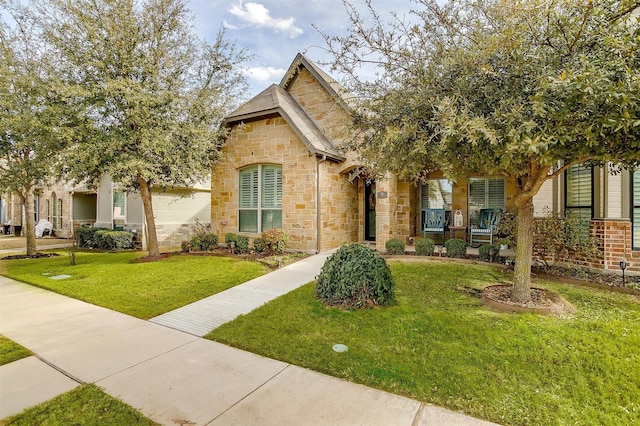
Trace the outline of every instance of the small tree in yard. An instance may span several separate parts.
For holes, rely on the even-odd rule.
[[[105,173],[129,191],[140,191],[148,230],[149,256],[157,256],[159,252],[151,194],[152,189],[191,185],[207,177],[216,158],[224,130],[218,126],[225,113],[237,103],[246,85],[240,66],[248,56],[226,40],[221,31],[212,45],[193,36],[191,25],[195,16],[187,9],[187,0],[36,0],[36,13],[47,39],[58,50],[66,91],[84,106],[80,114],[92,122],[85,132],[75,134],[75,144],[68,152],[65,164],[67,173],[76,180],[96,184]]]
[[[12,2],[0,2],[0,9],[4,17],[0,24],[0,136],[0,190],[17,194],[24,208],[25,221],[23,231],[27,244],[27,256],[35,255],[37,250],[35,232],[34,191],[35,186],[46,182],[53,176],[56,159],[68,139],[66,133],[73,124],[66,113],[71,110],[73,103],[70,99],[61,99],[56,93],[55,65],[51,53],[42,40],[33,21],[21,13],[21,8]]]
[[[379,175],[392,171],[405,178],[417,179],[432,171],[440,170],[452,178],[466,177],[478,173],[502,176],[518,190],[513,201],[518,209],[516,260],[512,301],[523,302],[530,299],[530,274],[532,261],[533,199],[545,181],[555,178],[572,165],[583,163],[602,165],[612,162],[631,168],[640,163],[640,28],[638,17],[640,2],[636,0],[462,0],[453,1],[416,0],[416,9],[406,18],[395,17],[387,25],[369,2],[370,19],[363,19],[352,4],[345,2],[352,24],[347,36],[325,38],[334,56],[333,67],[351,77],[347,84],[366,101],[354,114],[355,128],[363,132],[350,143]],[[380,71],[375,81],[360,81],[356,75],[359,65],[372,61]]]

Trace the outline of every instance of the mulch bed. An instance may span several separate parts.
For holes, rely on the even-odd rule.
[[[588,285],[601,288],[606,287],[615,290],[623,290],[623,280],[621,274],[602,271],[590,270],[579,268],[570,268],[552,267],[549,269],[533,268],[532,271],[535,277],[555,279],[572,284],[579,284]],[[628,291],[634,287],[640,287],[640,276],[636,275],[625,275],[624,285]]]
[[[558,294],[550,290],[533,287],[531,289],[531,300],[524,303],[517,303],[511,300],[512,285],[492,285],[484,288],[482,292],[482,299],[485,304],[491,308],[504,312],[528,312],[551,315],[561,316],[575,313],[575,309],[571,304]]]
[[[31,259],[46,258],[59,256],[59,254],[55,253],[46,253],[38,252],[37,254],[31,255],[22,254],[18,255],[11,255],[3,257],[2,256],[2,260],[12,260],[27,259]]]

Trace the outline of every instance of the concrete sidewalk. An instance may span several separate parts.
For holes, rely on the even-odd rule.
[[[308,257],[299,261],[214,295],[156,317],[149,320],[152,322],[192,334],[200,337],[223,324],[251,311],[272,300],[314,280],[319,273],[325,261],[335,250],[332,250]]]
[[[4,418],[74,387],[78,383],[95,383],[111,395],[117,397],[159,423],[169,425],[183,424],[338,425],[483,425],[488,423],[417,401],[345,381],[202,339],[194,335],[135,318],[8,279],[0,276],[0,333],[32,350],[37,356],[0,367],[0,418]]]

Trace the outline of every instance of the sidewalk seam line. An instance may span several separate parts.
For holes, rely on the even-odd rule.
[[[419,426],[420,424],[419,422],[426,407],[425,403],[421,402],[420,403],[419,407],[415,414],[412,424],[412,426]]]
[[[155,359],[166,354],[183,347],[196,341],[200,339],[198,336],[193,336],[197,338],[190,341],[150,357],[140,361],[123,369],[117,371],[104,377],[100,378],[92,383],[97,384],[102,381],[121,373],[136,367],[151,360]],[[191,335],[189,333],[185,333]]]
[[[41,356],[37,354],[34,354],[35,357],[45,364],[59,372],[74,381],[80,384],[85,384],[87,383],[58,366],[47,360]]]
[[[206,423],[204,425],[209,425],[217,419],[236,406],[270,382],[279,375],[291,366],[291,364],[286,364],[284,368],[275,373],[273,376],[269,378],[253,390],[234,403],[222,412]]]

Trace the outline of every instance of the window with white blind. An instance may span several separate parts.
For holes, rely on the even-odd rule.
[[[34,215],[35,223],[37,224],[39,220],[39,196],[38,194],[34,194]]]
[[[268,229],[282,228],[282,167],[274,165],[259,165],[239,170],[239,232],[261,232]]]
[[[479,214],[481,209],[492,208],[500,210],[505,208],[505,179],[501,178],[469,178],[469,184],[468,199],[469,223],[473,225],[477,225]]]
[[[452,209],[452,182],[446,179],[427,179],[421,186],[421,195],[420,200],[422,213],[421,218],[422,228],[424,228],[426,218],[425,214],[427,209],[444,208],[449,216]]]
[[[53,212],[51,214],[51,225],[52,223],[54,229],[59,229],[58,222],[58,197],[56,197],[56,193],[55,192],[51,194],[51,207],[53,208]]]
[[[114,210],[113,215],[114,219],[120,219],[125,217],[125,205],[126,199],[125,192],[121,190],[113,190],[113,208]]]
[[[633,249],[640,249],[640,167],[638,167],[633,174],[632,185],[632,243]]]
[[[593,185],[593,168],[578,164],[567,169],[565,173],[565,208],[567,215],[580,218],[585,223],[585,227],[588,231],[589,222],[593,216],[593,204],[592,199],[593,193],[592,189]]]

